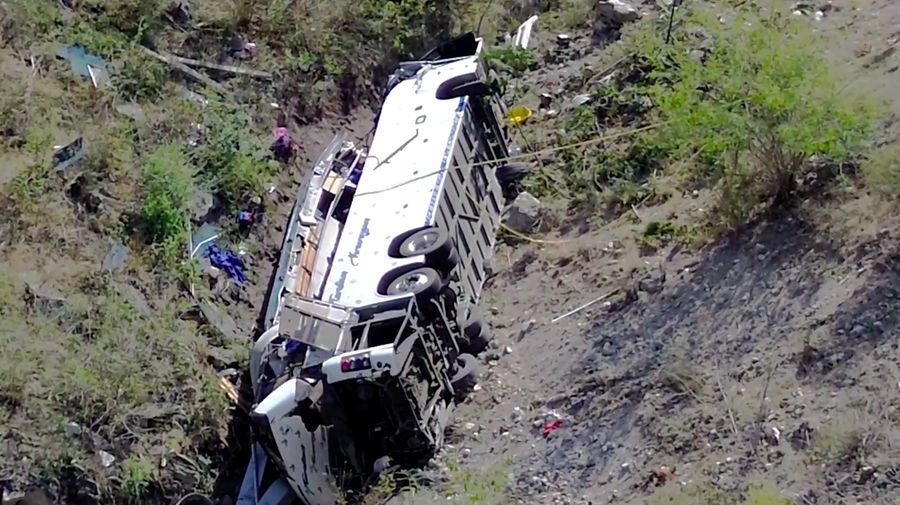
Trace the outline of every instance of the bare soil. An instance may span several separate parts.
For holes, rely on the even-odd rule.
[[[890,207],[861,189],[841,187],[768,216],[739,234],[697,252],[674,244],[650,251],[637,238],[649,220],[689,221],[704,212],[704,196],[672,195],[663,205],[646,205],[615,219],[565,214],[566,202],[544,201],[565,226],[530,240],[500,246],[483,306],[494,332],[494,344],[486,356],[480,387],[458,411],[450,446],[438,466],[453,462],[478,475],[512,457],[506,502],[541,504],[662,503],[667,495],[695,487],[742,491],[751,482],[769,483],[797,504],[897,503],[900,498],[900,432],[897,427],[900,404],[900,243],[899,218]],[[837,0],[821,21],[809,20],[831,40],[828,53],[836,69],[852,77],[852,89],[871,94],[888,112],[878,143],[896,142],[899,135],[900,10],[894,0]],[[282,173],[267,199],[268,219],[254,230],[251,242],[258,247],[247,257],[249,284],[239,289],[227,282],[214,286],[212,301],[234,321],[235,335],[253,335],[301,175],[337,130],[361,137],[371,126],[373,113],[363,108],[295,129],[302,148],[302,158]],[[47,202],[47,221],[56,228],[37,227],[29,236],[2,242],[0,268],[15,278],[33,274],[69,295],[98,270],[109,248],[92,217],[56,189]],[[551,107],[560,110],[572,101],[584,76],[599,72],[616,59],[616,49],[575,31],[575,57],[529,74],[522,81],[528,88],[521,102],[536,108],[540,93],[564,90]],[[41,435],[19,435],[30,419],[0,416],[0,457],[0,479],[21,488],[34,462],[22,461],[25,444],[41,446]],[[132,264],[123,273],[104,280],[133,286],[151,311],[175,298],[173,286],[156,286],[149,273]],[[0,182],[8,181],[28,162],[3,156]],[[555,35],[537,23],[540,53],[553,49]],[[23,71],[0,50],[4,77]],[[598,297],[609,297],[556,322],[552,320]],[[410,499],[447,502],[436,490]],[[223,477],[232,478],[243,469],[230,459]],[[106,198],[107,209],[117,217],[127,211]],[[545,437],[541,429],[556,418],[560,426]],[[238,445],[242,432],[233,426],[227,440]],[[44,243],[60,244],[54,251],[41,250]],[[549,131],[559,125],[541,117]],[[220,482],[225,495],[234,482]]]
[[[897,216],[883,202],[859,189],[842,187],[766,216],[743,232],[697,252],[670,245],[650,255],[636,238],[644,226],[633,215],[605,224],[596,218],[581,222],[581,231],[547,237],[548,243],[527,243],[499,249],[499,273],[492,281],[485,302],[495,334],[495,352],[488,359],[481,390],[460,410],[455,449],[447,457],[479,472],[487,471],[506,457],[512,457],[510,496],[520,503],[707,503],[703,499],[687,500],[691,490],[745,491],[753,483],[770,485],[795,504],[896,503],[900,496],[900,456],[897,452],[900,363],[896,354],[900,326],[900,263]],[[809,20],[829,38],[829,57],[838,71],[853,75],[852,88],[870,94],[887,112],[878,143],[897,142],[900,95],[897,79],[900,10],[890,1],[836,2],[821,21]],[[634,211],[645,220],[688,217],[703,210],[702,198],[686,197]],[[659,265],[666,274],[662,290],[629,299],[619,293],[555,323],[551,320],[592,300],[646,279],[645,286],[660,281]],[[558,72],[539,72],[530,79],[543,90],[564,84],[573,68],[604,59],[591,52]],[[560,427],[545,437],[541,428],[558,417]]]

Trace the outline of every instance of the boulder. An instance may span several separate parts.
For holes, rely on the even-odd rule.
[[[636,21],[640,18],[640,13],[634,6],[623,0],[601,0],[596,4],[595,15],[595,33],[603,33],[609,30],[615,30],[621,28],[624,24]]]
[[[146,298],[140,290],[130,284],[124,283],[116,283],[114,285],[117,292],[121,297],[139,313],[145,315],[150,315],[152,311],[150,306],[148,303]]]
[[[213,328],[219,332],[222,337],[229,341],[241,341],[243,337],[234,320],[231,316],[215,304],[209,301],[203,301],[200,305],[200,309],[206,322]]]
[[[507,210],[505,218],[505,224],[510,228],[519,232],[528,232],[532,230],[540,216],[541,210],[541,201],[526,191],[519,194],[512,203]]]
[[[26,301],[31,309],[38,313],[48,316],[52,316],[58,314],[67,307],[67,300],[64,294],[52,284],[48,282],[41,282],[38,275],[32,271],[21,275],[26,284]]]

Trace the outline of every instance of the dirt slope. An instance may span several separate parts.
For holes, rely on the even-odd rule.
[[[581,223],[588,233],[551,236],[549,244],[529,243],[499,249],[500,267],[485,301],[495,333],[496,351],[488,360],[481,391],[462,408],[457,425],[458,441],[448,459],[483,473],[512,456],[510,496],[521,503],[670,503],[713,503],[712,490],[744,491],[748,484],[764,483],[795,503],[896,503],[900,496],[897,414],[900,398],[897,338],[900,334],[900,277],[897,218],[861,190],[843,189],[783,210],[724,242],[694,253],[672,248],[642,258],[637,236],[642,224],[619,220],[609,224]],[[896,85],[898,9],[890,1],[845,3],[839,1],[815,27],[833,39],[829,53],[839,71],[856,73],[853,85],[869,91],[889,111],[880,142],[896,142],[900,92]],[[620,293],[556,323],[550,320],[620,287],[632,285],[631,268],[640,267],[638,277],[658,281],[660,263],[666,275],[663,290],[628,302]],[[703,201],[687,199],[639,210],[644,219],[699,211]],[[549,78],[543,71],[529,78],[542,90],[585,63],[604,60],[595,50]],[[545,438],[540,430],[558,415],[562,423]]]

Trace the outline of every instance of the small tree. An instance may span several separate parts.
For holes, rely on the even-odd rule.
[[[668,46],[659,32],[642,33],[636,46],[649,63],[655,83],[651,88],[651,96],[666,123],[659,133],[660,139],[680,158],[696,157],[693,176],[723,183],[721,208],[724,220],[731,225],[744,221],[760,204],[781,202],[794,192],[797,181],[804,173],[811,155],[821,155],[838,164],[853,160],[871,134],[872,114],[863,102],[850,98],[830,76],[808,28],[800,20],[775,13],[766,19],[744,11],[728,24],[701,13],[692,13],[687,23],[698,30],[682,34]]]

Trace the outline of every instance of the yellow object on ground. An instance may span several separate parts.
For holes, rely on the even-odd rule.
[[[512,126],[519,126],[525,123],[527,119],[531,117],[532,111],[528,108],[524,106],[517,106],[510,108],[507,115],[508,119]]]

